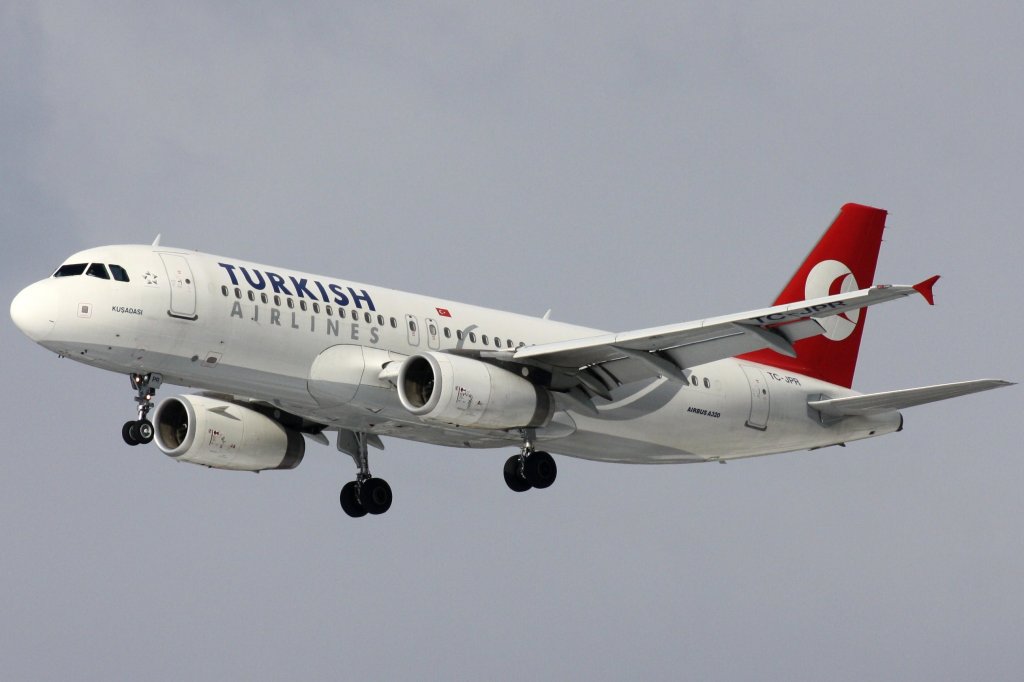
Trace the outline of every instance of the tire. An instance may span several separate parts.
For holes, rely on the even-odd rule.
[[[520,455],[512,455],[506,462],[504,466],[504,478],[507,485],[513,492],[524,492],[528,490],[532,487],[530,483],[519,474],[520,459]]]
[[[526,479],[534,488],[543,489],[548,487],[554,482],[557,475],[557,467],[553,458],[547,452],[537,451],[529,455],[526,459],[524,467],[524,474]]]
[[[138,437],[138,442],[141,444],[147,444],[153,441],[155,433],[153,424],[147,420],[141,420],[136,422],[135,433]]]
[[[129,422],[125,422],[122,428],[122,438],[127,445],[134,446],[138,445],[139,441],[133,436],[132,432],[135,422],[130,420]]]
[[[376,478],[371,478],[363,482],[360,494],[360,500],[364,509],[371,514],[376,515],[383,514],[390,508],[393,498],[391,489],[388,483],[382,479]]]
[[[357,485],[355,480],[344,485],[340,493],[340,503],[342,508],[349,517],[358,518],[366,515],[367,511],[359,502],[357,494]]]

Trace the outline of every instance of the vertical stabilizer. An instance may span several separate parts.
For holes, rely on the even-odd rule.
[[[885,210],[851,203],[843,206],[839,214],[775,301],[777,305],[867,288],[872,285],[887,214]],[[825,334],[795,342],[797,358],[789,358],[768,349],[740,356],[747,360],[803,374],[846,387],[851,387],[867,312],[867,308],[826,318],[823,322],[826,328]]]

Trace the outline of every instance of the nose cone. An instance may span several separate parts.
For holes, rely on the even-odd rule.
[[[38,342],[45,340],[53,330],[57,316],[58,302],[51,283],[47,280],[33,284],[21,291],[14,299],[11,304],[10,311],[11,318],[21,331],[32,340]]]

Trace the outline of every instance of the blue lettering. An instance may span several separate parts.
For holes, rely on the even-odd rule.
[[[329,284],[330,291],[335,294],[334,302],[340,306],[347,306],[349,303],[349,299],[340,286],[336,284]]]
[[[275,293],[283,294],[289,296],[293,294],[286,288],[284,280],[281,276],[275,273],[268,271],[266,274]]]
[[[304,278],[300,280],[295,278],[293,275],[289,277],[295,288],[297,296],[302,297],[306,297],[311,299],[316,300],[316,296],[306,287],[307,279]],[[304,296],[303,292],[305,292],[305,296]]]
[[[229,264],[223,263],[218,263],[219,266],[223,267],[227,271],[231,281],[232,285],[237,285],[238,283],[237,279],[234,273],[235,266]]]
[[[241,267],[239,268],[249,285],[256,290],[263,290],[266,286],[266,282],[262,274],[259,270],[252,270],[259,280],[255,282],[245,267]]]
[[[322,297],[321,300],[325,302],[329,302],[330,298],[324,286],[318,281],[314,281],[314,283],[317,287]]]
[[[368,293],[364,290],[360,290],[360,293],[357,294],[355,290],[350,287],[348,289],[351,295],[356,308],[362,309],[361,301],[365,301],[370,311],[376,311],[375,307]]]

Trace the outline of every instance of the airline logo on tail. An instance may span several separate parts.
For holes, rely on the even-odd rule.
[[[857,280],[848,266],[838,260],[824,260],[815,265],[808,274],[805,284],[805,297],[809,299],[856,291],[859,287]],[[823,336],[832,341],[842,341],[852,334],[860,318],[860,309],[838,314],[819,320],[825,330]]]

